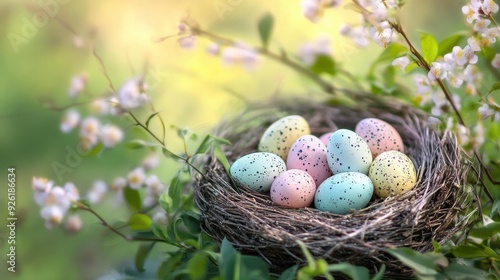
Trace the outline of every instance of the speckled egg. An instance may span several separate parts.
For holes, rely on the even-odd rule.
[[[280,119],[269,126],[261,137],[258,147],[258,150],[262,152],[270,152],[279,155],[284,160],[286,160],[289,150],[293,143],[301,136],[311,134],[309,124],[303,117],[296,115],[292,115]]]
[[[416,172],[414,164],[408,156],[398,151],[388,151],[383,153],[374,159],[369,171],[369,176],[373,182],[375,190],[375,194],[381,198],[385,198],[392,195],[396,195],[404,193],[412,189],[416,183]]]
[[[318,137],[311,135],[305,135],[296,140],[291,147],[287,157],[286,165],[288,169],[297,169],[304,170],[312,176],[315,182],[316,186],[318,186],[325,180],[332,175],[332,174],[327,161],[327,150],[325,145]]]
[[[357,210],[366,206],[369,202],[373,194],[374,188],[372,182],[369,177],[364,174],[356,172],[345,172],[334,175],[323,182],[318,188],[315,195],[314,203],[316,208],[323,211],[327,211],[336,214],[346,214],[353,210]]]
[[[269,191],[273,182],[278,176],[278,175],[286,170],[286,164],[280,157],[272,153],[260,152],[250,154],[246,155],[236,160],[230,167],[230,174],[233,180],[238,184],[246,186],[259,192],[264,193]]]
[[[345,172],[359,172],[365,174],[367,174],[372,161],[372,154],[366,142],[361,137],[351,130],[343,129],[339,129],[331,135],[327,148],[327,158],[330,168],[334,174]]]
[[[319,138],[325,145],[326,146],[327,146],[331,136],[333,133],[334,132],[330,132],[326,133],[320,136]]]
[[[306,171],[295,169],[290,169],[280,174],[272,183],[270,195],[273,202],[278,205],[294,208],[300,208],[309,206],[313,201],[316,189],[316,186],[313,178]]]
[[[394,127],[388,123],[382,120],[374,118],[367,118],[362,120],[356,125],[355,132],[363,138],[367,143],[371,151],[374,159],[380,154],[386,151],[396,150],[404,153],[404,145],[402,139],[400,135]]]

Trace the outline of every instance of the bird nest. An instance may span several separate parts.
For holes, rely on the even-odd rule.
[[[395,101],[375,102],[361,102],[353,108],[295,99],[293,102],[279,102],[248,111],[237,117],[219,124],[216,134],[227,139],[233,144],[222,148],[230,164],[242,156],[256,151],[261,135],[271,123],[286,115],[300,115],[308,120],[313,134],[318,135],[340,128],[354,129],[358,121],[364,118],[375,117],[392,124],[400,134],[404,142],[406,154],[412,159],[417,170],[417,184],[412,190],[402,195],[385,199],[373,197],[366,208],[343,215],[337,215],[311,208],[291,209],[274,205],[268,194],[262,194],[250,189],[234,185],[221,164],[213,155],[205,159],[204,176],[197,176],[194,185],[194,198],[201,212],[201,226],[205,232],[219,242],[225,238],[242,253],[261,256],[270,266],[272,272],[278,273],[295,264],[304,265],[306,261],[297,241],[302,241],[314,257],[323,258],[330,263],[346,262],[367,267],[374,273],[382,264],[386,265],[388,273],[401,276],[412,272],[386,252],[389,247],[408,247],[421,252],[432,251],[432,240],[441,244],[474,223],[477,217],[468,210],[473,203],[475,194],[466,184],[470,168],[463,158],[463,154],[454,134],[448,131],[440,134],[428,125],[426,115],[413,107]]]

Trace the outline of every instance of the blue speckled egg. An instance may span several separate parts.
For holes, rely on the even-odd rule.
[[[248,187],[259,192],[264,193],[269,191],[273,182],[278,175],[286,170],[286,164],[280,157],[272,153],[262,152],[251,153],[236,160],[230,167],[230,174],[233,180],[237,183]]]
[[[315,194],[314,204],[317,209],[330,212],[336,214],[346,214],[353,210],[357,210],[366,206],[369,202],[373,194],[374,190],[373,184],[369,177],[364,174],[357,172],[345,172],[334,175],[323,182],[318,188]]]
[[[279,119],[268,127],[261,137],[258,147],[258,150],[262,152],[270,152],[279,155],[284,160],[286,160],[289,150],[293,143],[301,136],[310,134],[310,128],[308,122],[303,117],[296,115],[292,115]]]
[[[366,141],[354,132],[346,129],[339,129],[331,135],[327,148],[327,158],[330,168],[334,174],[345,172],[359,172],[364,174],[368,173],[372,160],[372,156],[371,151]]]
[[[319,186],[323,181],[332,176],[332,174],[327,161],[327,150],[325,144],[317,137],[313,135],[305,135],[296,140],[291,148],[286,161],[287,169],[299,169],[308,172],[314,179],[316,186]]]

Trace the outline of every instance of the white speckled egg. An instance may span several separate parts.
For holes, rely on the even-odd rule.
[[[237,183],[248,187],[259,192],[264,193],[269,191],[273,182],[278,175],[286,170],[286,164],[280,157],[272,153],[260,152],[250,154],[246,155],[236,160],[230,167],[230,174],[234,181]]]
[[[374,188],[372,182],[369,177],[364,174],[356,172],[345,172],[334,175],[323,182],[318,188],[316,192],[314,202],[317,209],[337,214],[346,214],[353,210],[357,210],[366,206],[369,202],[373,194]]]
[[[262,136],[257,149],[262,152],[270,152],[279,155],[284,160],[286,160],[289,150],[293,143],[301,136],[310,134],[310,128],[308,122],[303,117],[296,115],[291,115],[278,120],[269,126]]]
[[[404,153],[404,145],[402,139],[400,135],[394,127],[388,123],[382,120],[374,118],[367,118],[362,120],[356,125],[355,132],[363,138],[367,143],[371,151],[374,159],[380,154],[386,151],[394,150],[399,151]]]
[[[325,145],[326,146],[327,146],[331,136],[333,133],[334,132],[330,132],[326,133],[320,136],[319,138]]]
[[[388,151],[383,153],[374,159],[369,171],[369,176],[373,182],[375,190],[375,194],[381,198],[385,198],[392,195],[402,194],[412,189],[416,183],[416,172],[414,164],[408,156],[398,151]]]
[[[345,172],[359,172],[365,174],[367,174],[372,161],[372,154],[366,142],[361,137],[351,130],[343,129],[339,129],[331,135],[327,148],[327,158],[330,168],[334,174]]]
[[[285,206],[293,208],[300,208],[309,206],[313,202],[316,189],[316,186],[313,178],[306,171],[295,169],[291,169],[282,173],[276,178],[272,184],[270,193],[272,201],[276,204],[281,206]]]
[[[296,140],[291,147],[286,162],[287,169],[297,169],[304,170],[312,176],[315,182],[316,186],[318,186],[325,180],[332,175],[332,174],[327,161],[327,151],[326,147],[320,139],[312,135],[305,135]]]

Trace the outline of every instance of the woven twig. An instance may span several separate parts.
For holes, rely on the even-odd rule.
[[[315,257],[326,259],[329,263],[347,262],[368,267],[375,272],[383,262],[391,274],[401,275],[411,273],[403,265],[386,253],[385,249],[393,247],[408,247],[423,252],[432,250],[432,240],[442,244],[460,230],[470,226],[478,215],[465,215],[473,202],[474,194],[465,187],[469,168],[466,167],[457,140],[451,132],[438,133],[428,126],[425,114],[411,107],[398,103],[375,103],[371,101],[364,102],[363,108],[354,109],[345,107],[328,106],[322,103],[295,100],[289,103],[281,102],[274,106],[250,111],[219,125],[217,135],[229,139],[233,144],[223,149],[231,164],[239,157],[255,151],[262,133],[274,121],[285,115],[298,114],[306,118],[310,124],[312,133],[318,135],[330,131],[335,127],[353,129],[359,120],[369,117],[377,117],[390,123],[397,129],[404,141],[406,154],[412,159],[417,169],[418,184],[409,192],[400,196],[383,199],[373,198],[367,208],[344,215],[336,215],[310,208],[290,209],[273,205],[268,194],[260,194],[252,190],[234,186],[221,165],[214,157],[206,158],[205,176],[196,178],[194,188],[195,200],[202,214],[202,229],[219,242],[225,237],[238,249],[244,253],[259,255],[270,264],[271,270],[278,273],[295,264],[305,265],[305,259],[296,241],[301,240]]]

